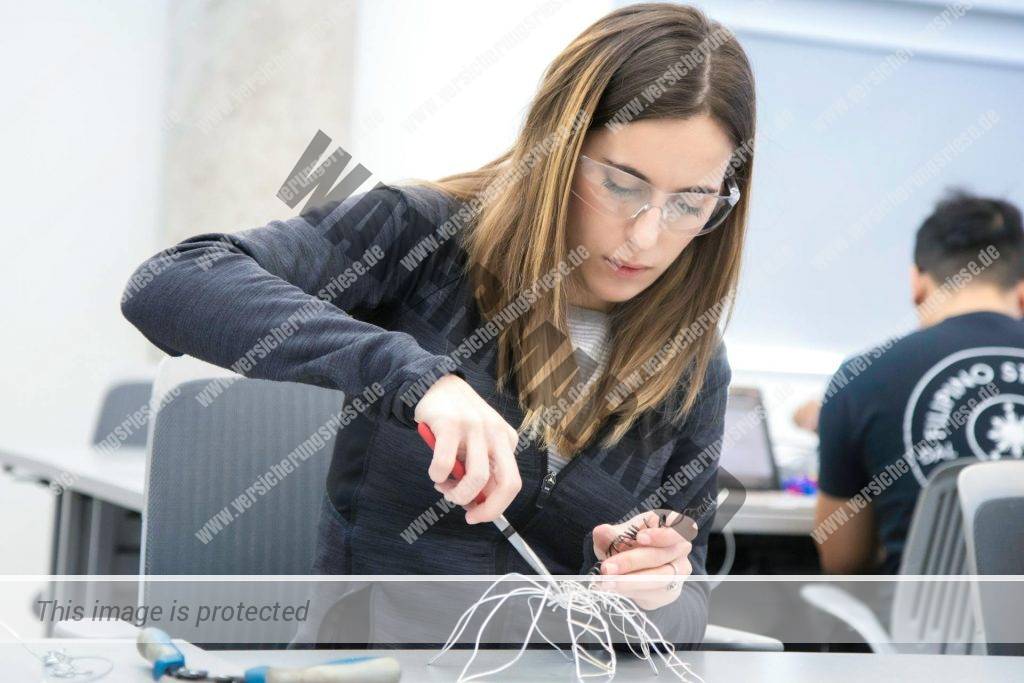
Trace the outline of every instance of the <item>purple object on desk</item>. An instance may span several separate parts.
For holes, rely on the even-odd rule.
[[[784,479],[782,483],[784,490],[801,495],[814,495],[817,491],[817,482],[805,476],[798,477],[792,477]]]

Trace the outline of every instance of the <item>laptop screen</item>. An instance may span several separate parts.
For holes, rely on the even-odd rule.
[[[747,488],[753,490],[777,490],[780,486],[761,395],[759,389],[747,387],[730,387],[725,418],[725,432],[720,465]]]

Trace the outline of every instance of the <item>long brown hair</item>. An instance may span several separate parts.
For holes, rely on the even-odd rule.
[[[565,333],[566,295],[571,279],[540,293],[528,311],[503,328],[498,340],[498,386],[514,386],[525,415],[522,429],[540,434],[566,457],[575,453],[595,436],[602,425],[610,424],[604,444],[615,444],[643,412],[667,404],[679,420],[693,407],[730,311],[737,284],[749,201],[755,122],[754,78],[745,53],[731,32],[693,7],[664,3],[633,4],[606,15],[587,28],[556,57],[546,71],[517,140],[509,150],[481,168],[431,181],[413,181],[436,187],[464,202],[476,202],[477,211],[464,236],[470,263],[480,266],[470,271],[481,313],[489,320],[569,256],[566,228],[573,172],[587,130],[647,119],[683,119],[706,113],[725,129],[735,147],[729,170],[740,188],[741,198],[719,229],[694,239],[666,272],[642,293],[612,309],[611,348],[606,369],[589,394],[593,399],[555,420],[545,419],[545,410],[564,392],[567,382],[542,381],[563,358],[567,349],[547,348],[550,335],[532,335],[531,348],[524,348],[527,337],[546,323]],[[481,272],[503,284],[498,292],[481,279]],[[654,83],[665,87],[653,98],[646,89]]]

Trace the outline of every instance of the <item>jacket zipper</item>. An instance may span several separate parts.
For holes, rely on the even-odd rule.
[[[544,463],[543,468],[545,475],[541,478],[535,499],[534,510],[514,526],[517,532],[522,532],[530,523],[535,516],[542,508],[565,473],[572,469],[581,457],[579,453],[575,456],[557,473],[548,470],[549,464],[549,455],[547,448],[543,448]],[[501,576],[509,572],[507,547],[501,547],[498,552],[496,563]]]
[[[540,490],[539,491],[535,503],[535,507],[539,509],[543,508],[544,504],[551,492],[557,482],[557,477],[556,473],[549,470],[541,480]]]
[[[549,461],[550,457],[546,447],[544,449],[544,467],[545,475],[542,477],[535,501],[535,509],[542,509],[550,496],[553,490],[564,477],[565,473],[571,470],[581,458],[582,454],[578,453],[557,473],[549,470]],[[533,515],[527,518],[527,522],[531,519]]]
[[[557,473],[549,471],[549,453],[547,447],[543,445],[544,471],[535,501],[535,512],[543,507],[557,485],[572,468],[576,466],[577,462],[582,459],[582,453],[578,451],[564,467]],[[609,427],[605,424],[594,437],[593,442],[598,444],[604,437],[606,432]],[[525,527],[532,518],[532,513],[521,526]]]

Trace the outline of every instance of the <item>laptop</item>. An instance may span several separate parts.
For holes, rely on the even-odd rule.
[[[779,490],[781,485],[767,422],[767,414],[764,407],[761,391],[757,388],[734,386],[729,389],[725,419],[725,430],[720,465],[748,490]]]

